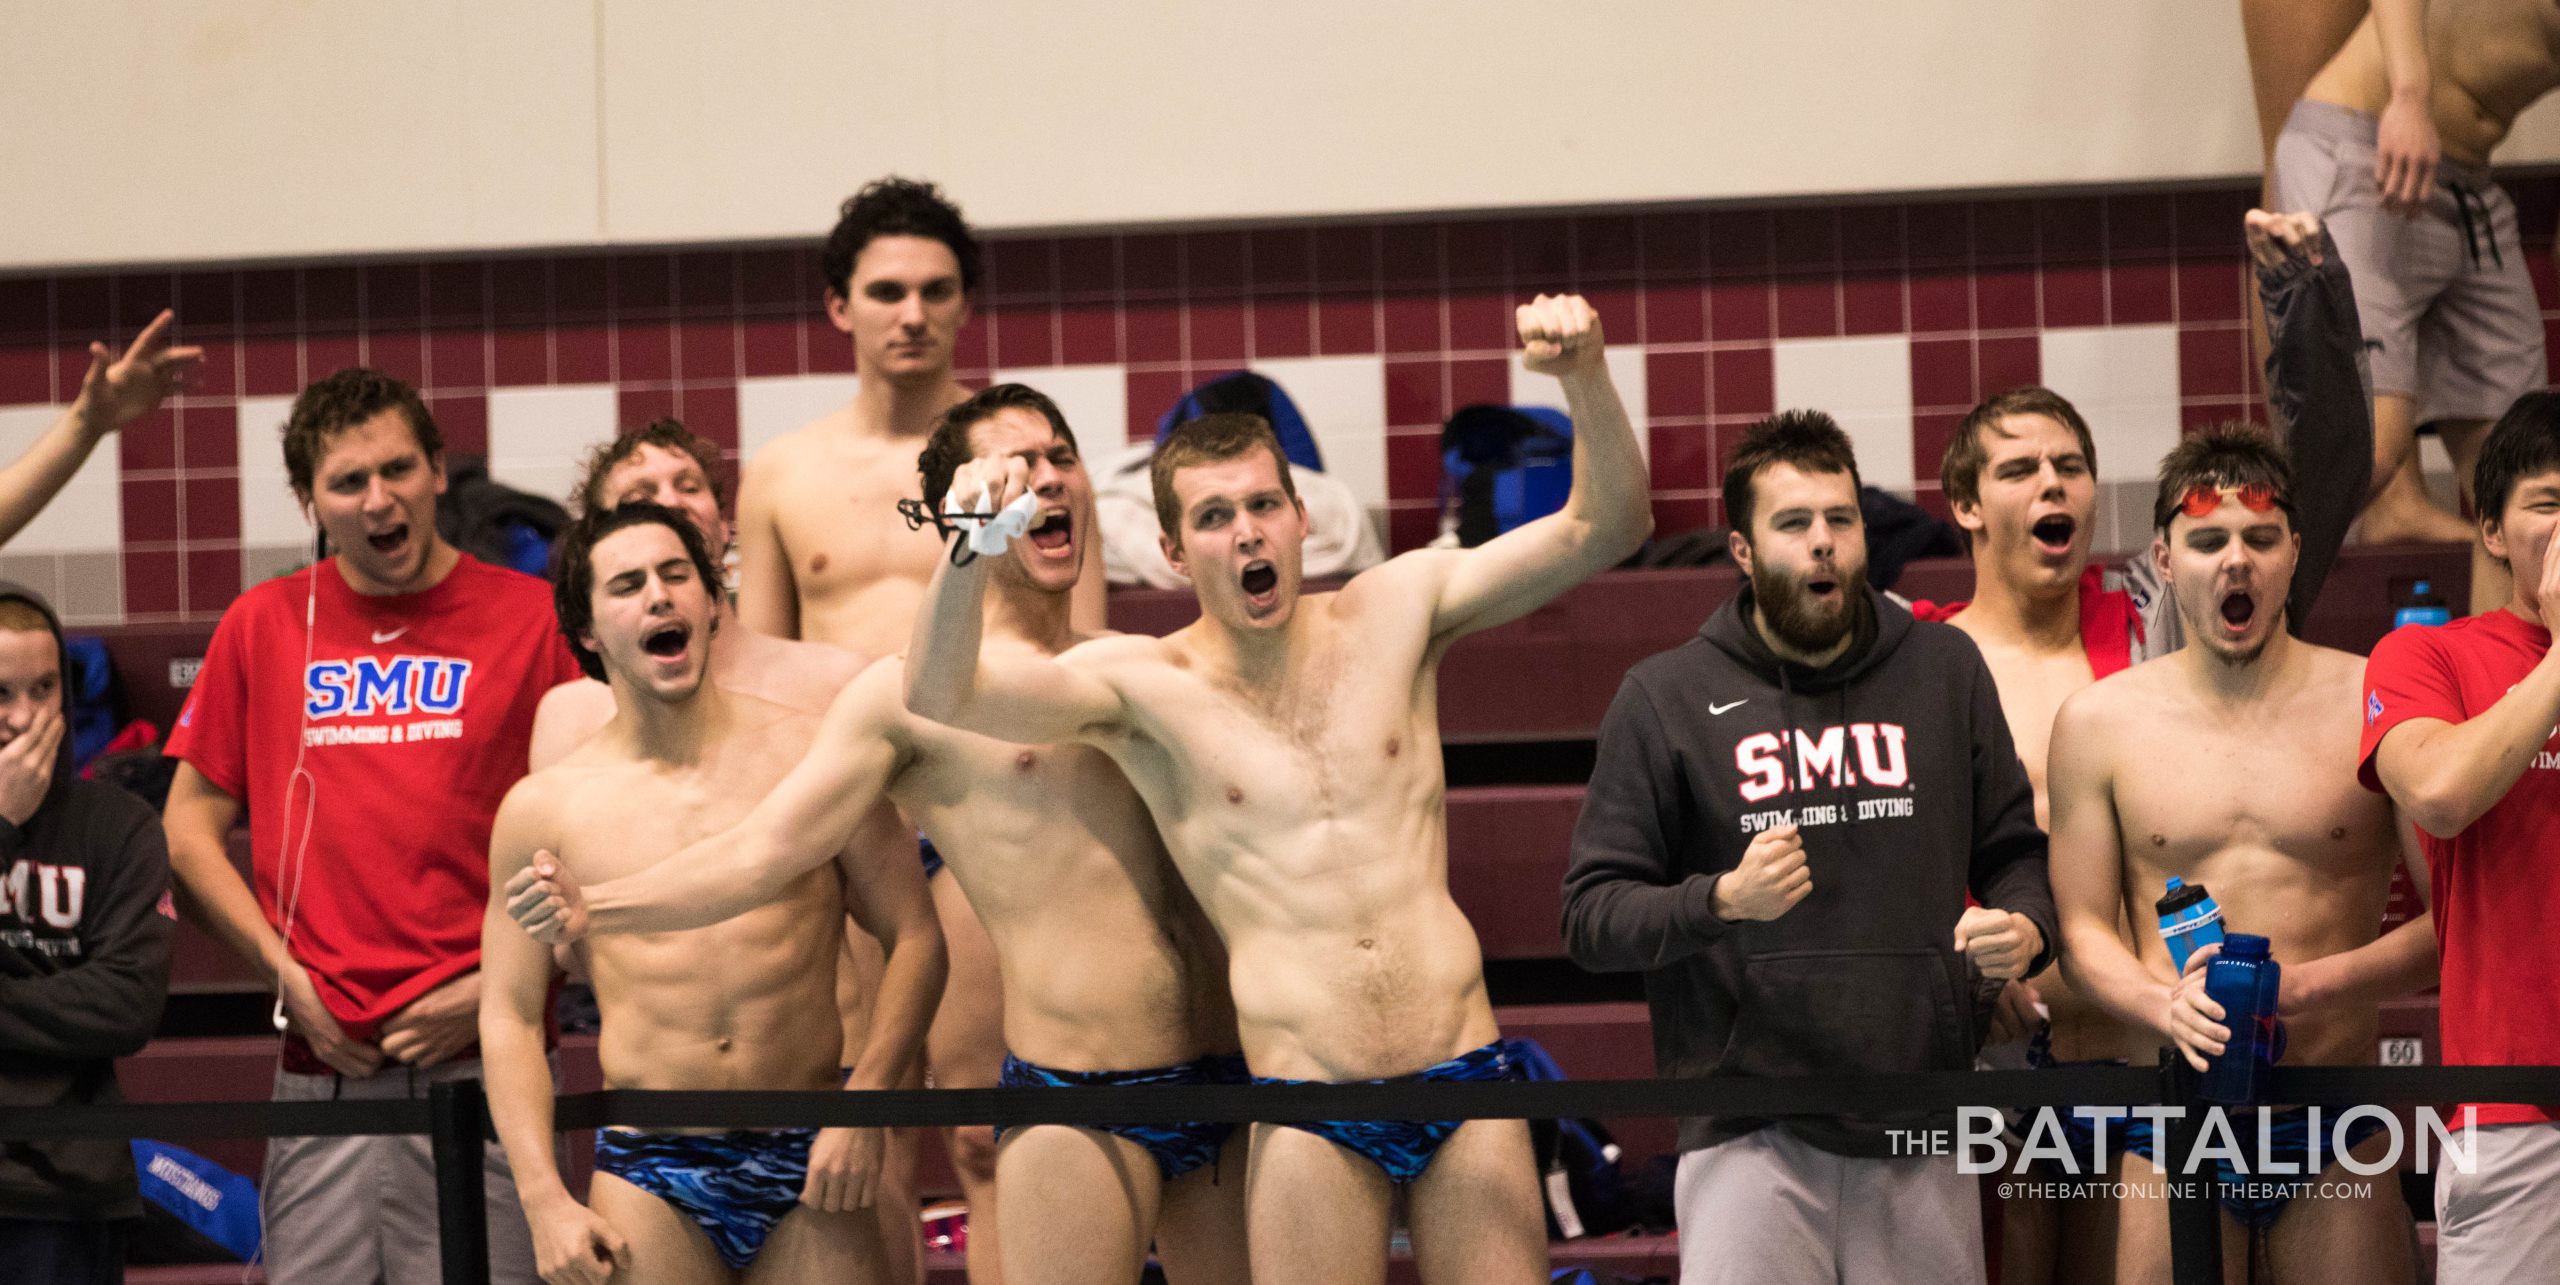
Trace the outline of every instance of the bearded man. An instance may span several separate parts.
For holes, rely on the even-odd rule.
[[[1733,557],[1748,580],[1691,642],[1633,667],[1606,717],[1565,884],[1564,935],[1574,959],[1590,970],[1646,971],[1659,1073],[1667,1077],[1963,1070],[1971,1066],[2000,986],[2045,967],[2056,932],[2044,834],[1989,670],[1969,636],[1950,625],[1921,622],[1868,587],[1854,450],[1836,423],[1818,412],[1790,411],[1753,426],[1735,449],[1725,481]],[[1681,1284],[1982,1279],[1984,1268],[1977,1183],[1948,1157],[1894,1155],[1892,1129],[1952,1127],[1952,1117],[1754,1118],[1723,1116],[1682,1120],[1675,1200],[1683,1242]]]

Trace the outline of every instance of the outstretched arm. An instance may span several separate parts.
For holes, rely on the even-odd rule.
[[[0,545],[15,537],[59,492],[106,436],[148,413],[179,388],[203,358],[202,348],[173,346],[170,340],[175,315],[164,309],[117,359],[103,343],[90,344],[90,364],[74,402],[23,455],[0,470]]]
[[[1089,673],[1044,657],[1013,651],[994,663],[982,656],[984,601],[994,562],[1013,555],[1008,549],[948,557],[936,569],[917,619],[906,662],[905,705],[915,715],[948,725],[1014,742],[1044,744],[1078,741],[1120,721],[1120,696],[1108,683]],[[1029,471],[1020,458],[990,455],[970,461],[955,470],[949,493],[958,504],[973,505],[984,491],[986,512],[1001,511],[1025,495]],[[945,544],[957,552],[968,537],[951,534]]]
[[[1432,633],[1449,637],[1488,628],[1525,615],[1584,580],[1627,559],[1652,532],[1648,470],[1632,426],[1604,360],[1605,343],[1599,315],[1579,296],[1541,296],[1517,310],[1517,323],[1528,370],[1557,377],[1563,386],[1574,427],[1572,487],[1562,510],[1525,524],[1469,551],[1428,555],[1445,569],[1436,597]]]
[[[881,662],[845,688],[830,707],[807,754],[743,821],[640,871],[581,889],[547,852],[500,879],[506,913],[527,932],[543,942],[575,942],[590,932],[672,932],[714,924],[775,900],[798,878],[833,859],[877,806],[901,759],[895,732],[897,667],[893,660]]]

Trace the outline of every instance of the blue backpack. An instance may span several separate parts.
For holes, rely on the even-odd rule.
[[[1323,471],[1323,461],[1315,436],[1286,390],[1266,377],[1248,370],[1221,375],[1194,388],[1159,417],[1154,440],[1159,447],[1176,426],[1213,413],[1241,412],[1257,415],[1270,425],[1292,467]]]
[[[1515,407],[1481,404],[1462,408],[1447,421],[1442,432],[1442,514],[1455,514],[1460,545],[1473,548],[1526,522],[1560,510],[1571,490],[1573,425],[1563,412],[1547,407]]]

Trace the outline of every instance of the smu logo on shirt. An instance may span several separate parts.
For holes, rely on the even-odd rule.
[[[464,659],[404,655],[388,658],[361,656],[348,660],[316,661],[306,668],[306,713],[310,718],[355,717],[379,714],[402,715],[413,713],[451,714],[461,710],[473,662]]]
[[[1743,738],[1735,748],[1736,765],[1745,776],[1738,790],[1745,801],[1757,803],[1788,791],[1864,785],[1897,788],[1909,785],[1905,728],[1898,724],[1858,723],[1814,729],[1792,729],[1793,753],[1789,756],[1786,736],[1765,732]],[[1848,750],[1855,745],[1856,765],[1850,766]]]
[[[27,924],[39,921],[50,927],[67,931],[79,928],[85,899],[86,868],[22,860],[13,864],[0,884],[0,906]]]

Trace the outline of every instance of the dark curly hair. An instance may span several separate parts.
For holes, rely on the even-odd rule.
[[[580,639],[592,627],[593,548],[605,538],[624,529],[647,524],[663,525],[677,535],[702,582],[717,604],[722,582],[717,563],[700,532],[683,513],[653,502],[637,501],[607,509],[587,511],[570,524],[561,536],[551,564],[554,603],[560,629],[583,673],[590,678],[608,682],[601,656]]]
[[[839,220],[826,240],[821,262],[827,292],[840,297],[850,296],[853,268],[863,248],[876,238],[887,236],[914,236],[941,242],[950,249],[959,268],[963,291],[975,292],[980,282],[981,260],[978,243],[960,211],[932,183],[892,176],[871,183],[841,204]]]
[[[309,385],[296,397],[281,433],[289,482],[298,496],[308,499],[313,492],[315,466],[326,451],[326,440],[396,407],[406,416],[417,444],[431,465],[440,460],[445,446],[439,430],[416,390],[404,381],[368,368],[354,367],[338,371]]]
[[[947,410],[937,423],[917,461],[924,498],[929,509],[939,513],[956,469],[976,455],[970,441],[970,430],[1002,410],[1012,408],[1035,410],[1047,420],[1057,437],[1081,453],[1074,434],[1053,399],[1021,383],[1004,383],[989,387]]]

